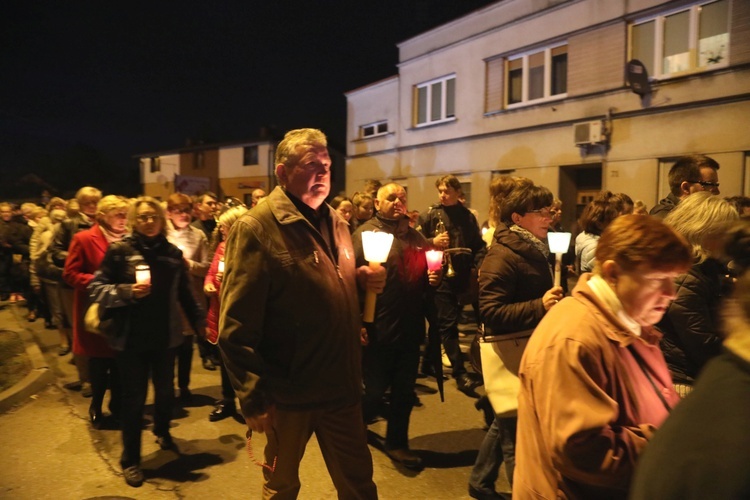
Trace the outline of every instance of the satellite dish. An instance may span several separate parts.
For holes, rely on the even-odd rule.
[[[633,59],[626,63],[626,75],[628,83],[632,91],[642,97],[651,94],[651,87],[648,78],[647,70],[644,64],[637,59]]]

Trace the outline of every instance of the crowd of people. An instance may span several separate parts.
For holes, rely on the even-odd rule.
[[[506,497],[494,487],[502,464],[516,498],[682,498],[697,495],[748,498],[748,422],[733,413],[748,397],[750,309],[747,305],[750,230],[747,197],[720,198],[717,162],[701,154],[679,158],[669,172],[670,194],[647,214],[645,205],[623,193],[601,192],[580,211],[560,281],[555,281],[555,260],[547,243],[549,232],[563,232],[562,203],[549,189],[523,177],[501,176],[490,184],[490,211],[483,225],[465,202],[459,180],[453,175],[440,176],[435,183],[437,202],[425,211],[410,210],[404,185],[370,181],[352,196],[330,196],[331,165],[325,134],[312,128],[289,131],[276,149],[275,170],[278,186],[268,194],[256,189],[250,206],[206,192],[194,197],[175,192],[162,201],[146,196],[128,199],[84,186],[71,201],[53,198],[45,206],[0,204],[0,293],[3,300],[27,305],[29,322],[40,318],[60,332],[60,356],[71,353],[80,379],[66,386],[91,398],[89,416],[92,426],[122,429],[121,465],[126,483],[137,488],[144,480],[140,467],[143,413],[149,379],[154,384],[154,435],[162,450],[176,447],[169,431],[174,402],[189,404],[192,357],[196,343],[204,370],[220,370],[221,395],[209,417],[212,422],[240,414],[246,421],[248,448],[255,431],[269,435],[263,455],[264,498],[294,498],[300,494],[299,463],[313,433],[340,498],[378,498],[366,429],[377,418],[388,420],[383,450],[393,461],[415,471],[424,467],[420,453],[409,446],[409,424],[418,376],[444,381],[443,366],[448,366],[457,388],[486,410],[488,430],[467,483],[470,496],[483,500]],[[467,310],[476,315],[481,359],[471,371],[459,344],[459,322]],[[382,266],[368,262],[367,240],[372,232],[392,235],[392,244]],[[732,434],[717,433],[711,405],[727,413],[720,420]],[[361,316],[373,294],[376,298],[372,318]],[[704,465],[728,462],[730,474]],[[716,440],[733,453],[719,456]],[[101,408],[110,390],[108,414]],[[437,267],[428,260],[436,250]]]

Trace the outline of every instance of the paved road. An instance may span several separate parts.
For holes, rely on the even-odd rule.
[[[88,399],[61,387],[76,378],[74,367],[68,363],[69,356],[57,357],[57,332],[44,329],[42,320],[31,324],[23,320],[21,309],[7,308],[0,311],[0,325],[5,328],[31,328],[57,380],[24,404],[0,416],[0,499],[46,499],[131,498],[143,499],[206,498],[260,498],[261,470],[248,459],[244,444],[245,425],[232,419],[214,423],[207,421],[213,402],[220,394],[219,373],[203,370],[196,350],[191,387],[194,393],[192,405],[176,410],[172,433],[180,452],[161,451],[153,440],[149,424],[143,435],[143,466],[147,481],[141,488],[135,489],[124,484],[118,462],[121,449],[119,431],[93,430],[87,419]],[[473,408],[473,400],[457,391],[453,381],[446,382],[446,402],[440,403],[434,379],[421,379],[418,393],[423,406],[414,409],[411,424],[411,447],[421,454],[427,467],[419,472],[409,471],[391,462],[377,446],[385,434],[385,422],[370,425],[375,477],[381,499],[467,499],[467,479],[484,434],[481,414]],[[318,447],[313,438],[301,465],[302,499],[335,499],[335,491],[327,473]],[[265,443],[264,436],[258,434],[254,439],[258,456]],[[505,490],[508,484],[500,483],[497,488]]]

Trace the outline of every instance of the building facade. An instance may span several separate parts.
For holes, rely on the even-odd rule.
[[[503,0],[399,44],[398,75],[348,92],[346,189],[349,194],[361,189],[366,179],[394,180],[408,187],[410,209],[424,210],[437,200],[434,180],[447,173],[455,173],[466,188],[468,203],[485,219],[489,204],[488,186],[494,176],[505,174],[524,176],[551,189],[564,203],[564,224],[570,225],[591,193],[603,189],[626,193],[651,207],[669,192],[665,177],[676,156],[703,152],[720,162],[721,195],[750,194],[750,3],[746,0],[663,1],[655,0],[608,1],[594,0]]]

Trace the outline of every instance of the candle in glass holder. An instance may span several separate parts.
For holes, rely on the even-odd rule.
[[[430,250],[425,253],[427,262],[427,266],[429,271],[439,271],[442,266],[443,256],[443,252],[439,250]]]
[[[135,275],[136,283],[141,284],[150,284],[151,278],[150,272],[150,268],[147,264],[144,263],[136,265],[135,270]]]
[[[365,259],[369,262],[369,267],[375,270],[379,269],[382,263],[386,262],[388,257],[393,240],[393,235],[389,233],[370,231],[365,231],[361,234]],[[363,311],[363,322],[370,323],[374,322],[374,318],[376,299],[376,293],[367,289],[365,297],[365,303]]]
[[[220,273],[224,273],[225,268],[225,264],[224,259],[220,259],[218,263],[218,272]]]

